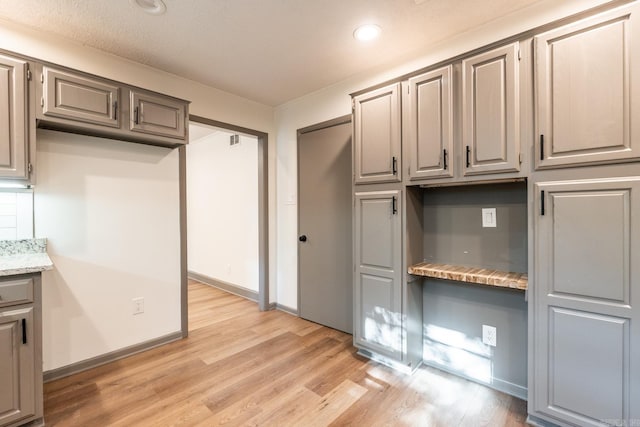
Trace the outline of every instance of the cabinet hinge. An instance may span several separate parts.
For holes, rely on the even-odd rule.
[[[33,169],[33,165],[30,163],[28,163],[27,167],[28,173],[32,173]]]
[[[29,70],[29,66],[27,63],[26,76],[28,81],[30,81],[32,78],[32,73],[30,69]]]
[[[521,53],[521,50],[519,49],[518,48],[517,57],[519,61],[522,59]]]
[[[355,111],[355,99],[352,98],[351,102],[352,106],[352,111]]]
[[[42,72],[40,75],[40,82],[43,83],[44,83],[44,75]]]
[[[522,155],[520,152],[519,157],[519,163],[522,164]]]
[[[44,97],[41,97],[41,102],[40,100],[41,107],[44,107]]]

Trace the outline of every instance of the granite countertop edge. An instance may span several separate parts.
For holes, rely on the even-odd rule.
[[[0,276],[9,276],[40,272],[53,269],[53,264],[46,252],[46,239],[40,238],[38,239],[0,240]]]

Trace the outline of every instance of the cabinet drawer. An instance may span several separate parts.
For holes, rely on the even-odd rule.
[[[5,281],[0,282],[0,307],[10,306],[15,305],[33,302],[33,279],[29,278],[28,279],[24,279]]]

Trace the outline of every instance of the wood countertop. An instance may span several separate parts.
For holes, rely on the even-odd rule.
[[[426,277],[449,280],[478,284],[482,285],[522,290],[527,290],[528,284],[528,278],[526,273],[519,273],[496,270],[445,264],[423,262],[415,265],[410,266],[408,270],[409,274]]]

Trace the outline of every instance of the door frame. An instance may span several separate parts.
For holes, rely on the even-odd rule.
[[[259,257],[258,278],[259,282],[258,293],[258,304],[260,312],[272,309],[269,303],[269,225],[268,198],[268,133],[190,114],[188,118],[190,122],[207,125],[238,133],[256,137],[258,145],[258,157],[257,161],[258,171],[258,253]],[[187,254],[187,223],[186,146],[180,146],[179,151],[180,212],[181,258],[181,328],[183,337],[188,337],[188,277]]]
[[[298,195],[300,194],[300,137],[305,134],[315,131],[324,129],[348,123],[353,125],[352,116],[353,115],[349,114],[326,121],[302,128],[297,130],[296,145],[296,163],[297,173],[296,177],[297,181],[297,185],[296,190]],[[297,267],[297,314],[300,318],[301,299],[300,272],[300,246],[297,245],[296,257]],[[300,227],[300,207],[299,198],[298,196],[297,212],[296,218],[297,224],[297,230],[296,241],[301,232]],[[353,156],[353,139],[351,150]],[[352,165],[352,177],[353,175],[353,163]]]

